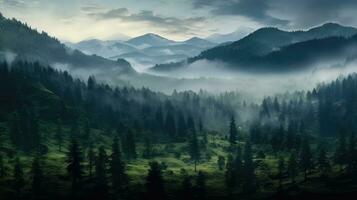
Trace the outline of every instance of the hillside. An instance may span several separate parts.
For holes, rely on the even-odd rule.
[[[2,60],[8,54],[14,55],[14,59],[32,61],[38,61],[43,64],[54,65],[64,68],[75,70],[79,69],[96,70],[100,70],[118,74],[131,74],[136,73],[129,63],[122,59],[115,61],[110,60],[97,56],[88,56],[77,50],[70,49],[56,39],[49,36],[46,32],[39,33],[26,25],[14,19],[7,19],[1,15],[0,20],[0,48]]]
[[[187,60],[189,64],[201,60],[221,61],[232,66],[231,69],[239,69],[250,70],[255,67],[269,71],[270,67],[264,67],[265,62],[269,62],[268,64],[274,64],[273,68],[277,68],[284,69],[285,62],[278,62],[285,58],[278,58],[277,55],[282,54],[288,55],[290,50],[295,47],[288,48],[291,46],[298,46],[299,43],[332,37],[339,37],[348,38],[357,33],[357,29],[350,27],[346,27],[336,24],[328,23],[321,26],[305,31],[301,31],[289,32],[280,30],[276,28],[263,28],[256,31],[238,41],[225,45],[221,45],[202,52],[199,56],[191,58]],[[165,71],[167,67],[171,69],[175,68],[174,66],[183,66],[187,64],[178,64],[169,64],[157,65],[151,69],[157,71]],[[305,48],[311,47],[313,49],[305,49],[306,52],[314,52],[314,49],[320,47],[305,46]],[[315,52],[315,55],[310,55],[312,59],[318,60],[318,52]],[[298,53],[296,56],[301,58],[305,55],[299,55],[299,53],[304,53],[304,50],[300,49],[301,51],[293,53]],[[291,60],[289,65],[294,65],[298,67],[299,63],[292,63],[297,60]],[[333,46],[327,46],[324,47],[337,51],[339,49],[333,49]],[[268,54],[272,54],[276,55],[275,57]],[[274,58],[277,60],[272,60]]]

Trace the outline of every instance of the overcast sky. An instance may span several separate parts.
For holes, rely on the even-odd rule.
[[[286,30],[297,29],[304,29],[327,22],[338,22],[345,25],[357,26],[357,0],[352,0],[0,0],[0,12],[6,17],[14,17],[42,31],[43,30],[62,40],[73,42],[92,38],[103,39],[118,39],[125,35],[133,37],[147,33],[156,33],[168,38],[176,40],[183,40],[193,36],[205,37],[214,33],[229,33],[237,30],[244,32],[266,26],[275,26]]]

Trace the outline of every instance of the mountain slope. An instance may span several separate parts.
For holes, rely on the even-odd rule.
[[[1,16],[0,19],[0,51],[4,54],[12,53],[18,59],[30,61],[38,61],[44,64],[51,65],[64,66],[68,69],[88,69],[103,70],[123,74],[131,74],[136,72],[131,67],[129,63],[124,60],[113,61],[97,56],[88,56],[77,50],[73,50],[67,47],[56,39],[47,35],[45,32],[39,33],[26,25],[14,19],[7,19]]]
[[[127,43],[135,46],[140,49],[142,49],[153,46],[159,46],[168,45],[172,43],[176,43],[174,41],[170,40],[155,34],[150,33],[128,40]]]
[[[270,60],[263,57],[273,52],[278,52],[284,47],[306,41],[331,37],[350,37],[355,34],[357,34],[357,29],[351,27],[347,27],[332,23],[328,23],[319,27],[313,28],[307,31],[299,31],[289,32],[280,30],[276,28],[263,28],[256,31],[244,38],[235,42],[215,47],[202,52],[199,56],[189,59],[185,62],[155,66],[152,70],[157,71],[168,70],[164,68],[172,69],[188,64],[201,60],[212,60],[225,62],[229,65],[234,66],[233,68],[239,68],[240,65],[245,65],[256,66],[263,63],[266,63],[261,60]],[[276,62],[268,61],[277,65],[284,63],[278,63],[279,58]]]

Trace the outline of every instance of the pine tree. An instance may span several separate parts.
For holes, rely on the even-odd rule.
[[[87,153],[88,167],[89,174],[89,178],[92,178],[93,174],[93,169],[95,161],[96,156],[93,148],[93,144],[91,142],[88,147]]]
[[[335,163],[340,165],[341,167],[346,164],[346,160],[347,150],[346,146],[347,146],[345,134],[343,131],[339,134],[339,137],[337,141],[337,146],[334,157]]]
[[[174,117],[171,112],[168,112],[166,116],[165,125],[165,127],[166,133],[171,140],[174,140],[176,136],[176,125]]]
[[[185,138],[187,135],[187,126],[185,118],[182,112],[179,112],[178,115],[177,120],[178,118],[177,127],[177,133],[180,138],[181,139],[185,139]]]
[[[187,120],[187,127],[188,131],[192,134],[196,134],[196,131],[195,122],[192,116],[189,116]]]
[[[244,179],[243,186],[243,190],[248,193],[255,191],[256,187],[255,183],[256,179],[255,174],[255,168],[253,160],[252,148],[250,142],[251,141],[247,141],[245,145],[245,147],[243,156],[244,164],[243,162]]]
[[[327,156],[327,153],[324,144],[320,144],[318,149],[319,149],[317,161],[317,166],[319,170],[320,171],[322,176],[326,176],[330,171],[331,170],[331,166]]]
[[[194,167],[196,173],[197,170],[197,163],[199,162],[201,154],[200,153],[200,149],[198,139],[195,131],[194,133],[193,131],[192,136],[192,137],[189,144],[189,153],[192,161],[193,159],[194,163]]]
[[[231,147],[235,145],[236,143],[237,145],[237,137],[238,133],[234,117],[231,118],[229,133],[229,140]]]
[[[146,180],[145,187],[146,185],[146,198],[149,199],[153,199],[162,200],[166,199],[166,196],[164,180],[162,176],[162,173],[161,168],[158,162],[154,161],[149,164],[150,166]]]
[[[67,157],[67,170],[68,174],[71,179],[72,184],[72,188],[75,192],[79,187],[80,185],[80,181],[82,180],[83,173],[82,164],[82,155],[80,147],[76,139],[72,139],[71,143],[69,147],[69,151]]]
[[[44,178],[42,167],[40,161],[40,157],[37,155],[36,155],[33,160],[31,169],[32,179],[32,191],[35,196],[40,194],[43,182],[43,178]]]
[[[126,142],[124,146],[126,151],[125,152],[126,157],[129,159],[135,159],[137,158],[136,145],[134,133],[132,131],[128,131],[130,132],[126,135]]]
[[[55,136],[55,139],[58,146],[59,151],[63,150],[62,149],[62,146],[64,138],[63,137],[63,133],[62,124],[60,120],[58,120],[57,125]]]
[[[292,183],[295,183],[295,179],[298,174],[298,165],[296,157],[296,153],[297,152],[293,151],[290,156],[289,158],[288,165],[288,172],[289,176],[291,179]]]
[[[234,169],[235,173],[236,185],[239,186],[242,184],[242,180],[244,175],[243,165],[242,156],[242,152],[240,147],[238,147],[237,150],[234,162]]]
[[[228,190],[229,195],[232,195],[234,189],[236,185],[236,175],[234,165],[233,155],[229,155],[227,161],[225,175],[225,180],[226,186]]]
[[[106,164],[107,156],[105,150],[103,146],[101,146],[98,151],[98,155],[96,159],[95,166],[95,175],[96,191],[99,194],[103,195],[107,194],[108,190],[108,186],[106,168]]]
[[[313,156],[311,150],[307,135],[306,137],[305,135],[304,139],[300,156],[300,165],[302,169],[304,172],[304,176],[305,182],[307,179],[307,174],[308,170],[310,170],[313,166],[313,159],[312,161]]]
[[[285,172],[285,162],[283,157],[281,156],[279,159],[278,164],[278,168],[279,184],[279,188],[282,188],[282,184]]]
[[[206,192],[207,194],[206,189],[207,191],[206,184],[206,175],[201,171],[199,171],[197,176],[196,179],[196,185],[195,189],[196,193],[196,198],[201,200],[205,200],[206,198]]]
[[[25,185],[24,173],[21,165],[20,160],[19,158],[16,158],[14,166],[13,181],[14,179],[14,189],[17,193],[18,196],[20,194],[22,189]]]
[[[223,156],[219,156],[217,161],[218,167],[219,170],[223,170],[225,165],[225,158]]]
[[[114,191],[119,193],[121,196],[127,186],[129,180],[127,175],[125,172],[125,165],[122,159],[118,139],[116,136],[113,141],[112,148],[112,153],[110,157],[111,157],[110,168],[112,182],[112,186]]]

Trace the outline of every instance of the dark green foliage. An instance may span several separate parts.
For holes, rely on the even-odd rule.
[[[196,178],[196,184],[195,189],[196,199],[205,200],[207,196],[206,180],[206,176],[203,171],[199,171]]]
[[[307,174],[308,170],[312,169],[313,165],[313,156],[310,147],[309,141],[307,136],[305,136],[303,141],[302,148],[300,155],[300,166],[302,169],[304,173],[305,182],[307,179]]]
[[[195,173],[196,171],[197,163],[198,163],[201,157],[201,153],[199,143],[196,132],[193,132],[191,138],[189,142],[189,154],[191,158],[192,161],[194,161],[195,169]]]
[[[94,165],[95,164],[95,160],[96,156],[94,150],[93,145],[94,144],[90,143],[87,151],[87,155],[86,157],[88,161],[88,165],[89,177],[92,178]]]
[[[285,161],[283,157],[280,157],[278,163],[278,170],[279,184],[279,188],[282,188],[282,183],[285,173]]]
[[[150,137],[149,136],[148,134],[145,138],[144,145],[143,159],[144,158],[151,158],[153,155],[153,149]]]
[[[95,177],[96,191],[97,195],[106,195],[108,191],[107,169],[107,155],[105,150],[103,146],[101,146],[98,151],[98,154],[96,158],[95,165]]]
[[[319,146],[318,150],[317,165],[318,168],[322,175],[323,176],[327,176],[328,174],[331,170],[331,164],[330,164],[325,145],[322,142]]]
[[[32,180],[31,184],[32,190],[33,195],[35,196],[39,195],[42,192],[44,176],[42,167],[40,157],[37,155],[33,158],[31,170]]]
[[[110,156],[111,160],[110,161],[110,169],[111,175],[112,185],[114,192],[119,194],[119,196],[122,196],[124,191],[128,185],[129,180],[127,175],[125,171],[125,165],[122,159],[122,156],[120,150],[118,139],[116,136],[113,141],[112,148],[112,153]]]
[[[62,126],[62,122],[59,120],[58,119],[57,126],[56,130],[55,135],[54,137],[57,143],[59,150],[60,152],[62,149],[62,148],[64,137]]]
[[[19,195],[22,189],[25,185],[25,182],[23,169],[19,158],[16,158],[14,166],[13,177],[13,187],[17,194],[15,195]]]
[[[342,130],[342,133],[341,131],[337,140],[336,150],[334,155],[334,159],[335,163],[340,165],[341,166],[345,165],[347,161],[347,145],[345,133]]]
[[[297,177],[298,173],[298,162],[296,157],[296,153],[294,150],[290,155],[288,162],[287,170],[290,178],[291,178],[292,183],[295,183],[295,178]]]
[[[147,175],[145,184],[146,188],[146,194],[145,198],[150,199],[158,199],[162,200],[166,199],[167,195],[166,195],[164,179],[163,180],[161,168],[158,162],[154,161],[149,163],[150,167],[150,168]]]
[[[235,121],[236,120],[232,117],[230,122],[229,131],[229,141],[232,146],[236,144],[237,143],[237,139],[238,133]]]
[[[251,145],[250,141],[247,141],[245,145],[243,156],[243,170],[244,174],[243,179],[243,191],[249,193],[254,192],[257,188],[256,181],[255,168],[253,158],[253,154]]]
[[[82,155],[82,153],[79,145],[76,139],[72,139],[71,143],[69,146],[69,148],[67,156],[67,165],[66,170],[67,168],[68,176],[70,177],[72,185],[72,189],[75,190],[76,190],[80,187],[80,183],[83,177]]]
[[[1,153],[0,155],[0,178],[4,178],[7,174],[6,172],[5,165],[4,157]]]
[[[235,188],[237,183],[236,180],[236,173],[234,160],[232,155],[229,155],[227,161],[225,175],[225,183],[228,190],[229,194],[232,194],[234,189]]]
[[[135,159],[137,158],[136,145],[135,136],[133,132],[134,131],[129,131],[125,136],[122,144],[125,156],[129,159]]]
[[[180,199],[185,200],[193,200],[194,198],[194,188],[192,184],[192,179],[189,175],[185,174],[182,179],[180,194]]]
[[[223,156],[219,156],[217,161],[218,167],[219,170],[223,170],[225,165],[225,158]]]

